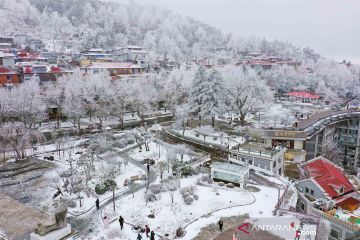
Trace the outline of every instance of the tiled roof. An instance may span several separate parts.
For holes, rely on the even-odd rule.
[[[336,198],[347,193],[349,193],[355,190],[353,186],[350,182],[345,176],[340,168],[333,163],[326,159],[321,157],[315,159],[303,164],[302,167],[309,175],[312,178],[316,181],[331,198]],[[344,188],[342,192],[340,192],[340,188]]]
[[[294,92],[290,92],[285,95],[290,96],[303,98],[312,99],[319,99],[320,97],[319,95],[310,93],[309,92],[301,91],[292,91]]]

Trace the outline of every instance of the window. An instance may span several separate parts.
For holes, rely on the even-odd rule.
[[[253,161],[252,160],[248,160],[248,164],[251,165],[252,165]]]
[[[273,164],[273,168],[277,167],[276,166],[276,163],[278,162],[274,161]]]
[[[314,195],[314,190],[312,188],[310,191],[311,196],[312,195]]]
[[[344,192],[344,187],[341,187],[339,190],[339,192],[340,194]]]
[[[305,190],[306,193],[309,193],[309,188],[306,187]]]
[[[305,205],[301,200],[300,205],[300,209],[303,211],[305,211]]]
[[[245,158],[241,158],[241,161],[244,162],[245,162]]]
[[[330,235],[330,239],[338,240],[339,238],[339,232],[333,229],[331,229]]]

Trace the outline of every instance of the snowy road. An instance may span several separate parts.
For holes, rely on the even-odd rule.
[[[102,209],[111,204],[112,204],[112,197],[103,200],[100,204],[101,211],[96,211],[95,205],[82,214],[76,215],[72,215],[70,221],[72,225],[79,233],[76,237],[86,236],[98,226],[103,224],[102,221]],[[120,157],[127,159],[132,164],[136,166],[142,170],[146,172],[146,166],[130,157],[127,152],[119,152]],[[115,195],[115,201],[130,195],[132,193],[129,188],[127,190],[120,192]],[[151,168],[149,176],[149,183],[153,183],[156,179],[156,172]],[[146,184],[141,184],[134,187],[134,193],[146,187]]]

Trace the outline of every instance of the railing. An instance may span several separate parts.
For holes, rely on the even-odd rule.
[[[311,208],[311,214],[312,214],[319,217],[329,221],[331,223],[335,225],[336,225],[342,229],[344,229],[349,232],[353,232],[359,230],[360,230],[360,226],[353,224],[349,222],[346,222],[342,220],[335,218],[332,216],[312,207]]]
[[[235,154],[238,153],[249,154],[247,155],[263,157],[271,159],[278,154],[282,152],[285,152],[286,148],[283,148],[275,150],[259,150],[257,151],[253,149],[249,148],[241,148],[237,149],[231,150],[231,153]]]

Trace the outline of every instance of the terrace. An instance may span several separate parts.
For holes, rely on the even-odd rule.
[[[241,144],[234,148],[233,149],[240,153],[267,158],[271,159],[272,158],[284,149],[284,148],[280,146],[274,147],[269,146],[261,143],[251,142],[248,142],[248,141]]]

